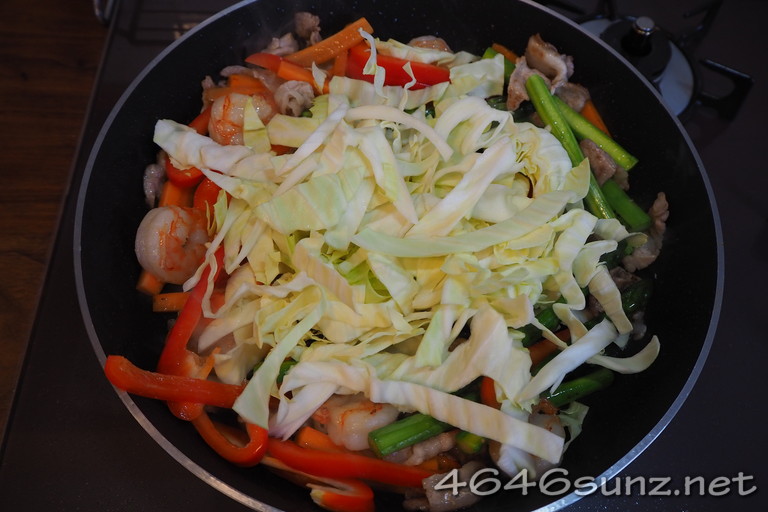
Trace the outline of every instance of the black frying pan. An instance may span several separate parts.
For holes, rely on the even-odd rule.
[[[659,190],[666,192],[671,208],[665,250],[651,271],[656,279],[654,299],[646,314],[650,332],[658,334],[663,346],[657,362],[645,373],[617,378],[613,386],[594,400],[581,437],[568,449],[563,464],[571,483],[581,476],[610,477],[623,468],[659,434],[682,404],[697,376],[713,337],[722,291],[722,251],[716,210],[702,165],[683,129],[648,84],[615,53],[565,19],[537,5],[522,1],[482,1],[434,0],[302,1],[263,0],[236,5],[195,29],[160,55],[130,87],[109,117],[91,153],[78,202],[75,241],[76,274],[82,311],[94,348],[103,362],[105,354],[123,354],[142,368],[154,368],[166,335],[168,317],[152,313],[149,301],[134,290],[139,270],[133,251],[134,232],[145,213],[141,179],[144,167],[155,159],[157,148],[151,140],[157,118],[191,120],[200,108],[200,80],[228,65],[240,63],[249,52],[262,48],[271,36],[282,34],[298,9],[321,15],[323,33],[329,35],[363,14],[369,19],[378,37],[406,40],[425,33],[441,36],[455,49],[479,52],[494,41],[522,51],[530,34],[537,33],[574,58],[576,71],[571,80],[586,85],[612,131],[641,161],[632,172],[633,195],[640,204],[648,207]],[[181,463],[213,486],[254,509],[314,510],[307,493],[261,468],[237,469],[211,452],[191,426],[175,418],[161,402],[119,395],[147,432]],[[476,510],[531,510],[550,504],[557,509],[579,498],[574,494],[544,494],[534,490],[524,497],[513,491],[500,492],[480,502]],[[382,494],[379,509],[400,509],[400,498]]]

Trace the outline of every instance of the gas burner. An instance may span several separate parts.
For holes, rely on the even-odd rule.
[[[694,56],[697,46],[706,36],[715,20],[723,0],[701,0],[683,12],[673,24],[678,25],[680,20],[687,22],[692,19],[699,19],[691,28],[677,28],[676,32],[657,25],[650,13],[640,16],[619,14],[616,0],[599,0],[595,3],[576,0],[552,0],[539,2],[547,5],[578,23],[585,29],[602,39],[620,53],[650,81],[655,85],[669,109],[684,121],[695,107],[704,106],[714,110],[721,119],[730,120],[735,118],[752,85],[751,77],[727,66],[707,59],[697,60]],[[731,84],[729,92],[719,95],[708,92],[703,84],[702,73],[717,74]],[[643,2],[634,2],[634,9],[639,10],[646,8]],[[669,12],[657,12],[658,16],[663,16],[669,21]],[[591,8],[584,5],[591,4]]]

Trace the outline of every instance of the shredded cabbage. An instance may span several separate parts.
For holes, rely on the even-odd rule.
[[[316,98],[311,117],[274,116],[265,126],[246,105],[244,146],[223,146],[171,120],[157,121],[154,140],[181,167],[196,166],[230,195],[216,202],[213,219],[216,232],[204,265],[212,265],[214,251],[223,246],[228,280],[224,303],[214,315],[208,303],[204,309],[211,319],[198,339],[201,351],[222,343],[227,349],[215,356],[215,374],[224,382],[236,383],[253,374],[233,408],[245,419],[270,429],[271,435],[289,437],[331,394],[364,392],[371,400],[392,403],[405,412],[419,411],[503,444],[501,465],[530,466],[533,455],[557,463],[565,446],[563,439],[526,421],[540,393],[559,384],[567,373],[586,362],[629,373],[642,370],[652,363],[660,349],[657,338],[632,358],[607,357],[602,351],[612,343],[623,345],[632,325],[622,310],[619,292],[599,258],[625,239],[642,244],[641,235],[628,233],[617,221],[599,220],[580,207],[589,187],[590,171],[587,160],[574,167],[562,146],[549,131],[514,121],[510,113],[490,108],[482,98],[503,92],[503,58],[479,59],[469,54],[418,49],[393,41],[380,42],[364,34],[375,46],[364,72],[376,75],[375,84],[335,76],[328,82],[329,93]],[[384,85],[375,59],[376,51],[451,67],[451,81],[416,91]],[[562,350],[533,377],[519,328],[534,323]],[[481,376],[493,378],[501,411],[451,394]],[[552,310],[571,330],[573,343],[565,344],[535,319],[535,309],[563,298]],[[585,308],[585,287],[606,311],[607,319],[589,330],[579,314]],[[586,409],[575,406],[571,419],[572,435],[577,434]],[[297,362],[278,386],[279,367],[287,357]],[[269,151],[273,144],[296,148],[290,155],[277,156]],[[270,414],[269,400],[279,400],[278,412]],[[434,114],[427,114],[425,104],[434,103]],[[200,278],[201,270],[185,286]]]

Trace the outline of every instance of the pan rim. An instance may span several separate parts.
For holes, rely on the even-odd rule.
[[[573,27],[606,49],[636,76],[653,94],[675,124],[694,160],[706,192],[712,215],[717,263],[713,306],[705,338],[695,363],[683,386],[663,416],[645,436],[621,458],[595,478],[608,480],[615,477],[644,451],[663,431],[677,414],[693,388],[702,371],[714,339],[721,311],[724,285],[724,252],[721,222],[713,190],[700,156],[679,119],[670,111],[655,88],[617,52],[601,40],[561,14],[531,0],[516,0],[544,12]],[[242,0],[203,21],[167,47],[148,63],[144,69],[137,75],[115,104],[100,130],[91,150],[78,188],[74,226],[73,246],[75,283],[80,310],[89,340],[102,367],[107,359],[93,321],[85,290],[81,245],[84,209],[89,182],[103,143],[121,109],[148,74],[179,46],[209,25],[248,5],[258,3],[262,0]],[[131,414],[146,432],[172,457],[201,480],[236,501],[250,508],[264,512],[277,512],[281,510],[256,499],[216,477],[181,451],[158,430],[128,393],[115,388],[117,394]],[[583,494],[572,491],[566,495],[538,509],[539,512],[561,510],[582,498]]]

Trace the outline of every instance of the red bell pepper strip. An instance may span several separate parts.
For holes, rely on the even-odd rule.
[[[202,302],[208,287],[208,278],[212,267],[208,266],[202,273],[200,280],[190,293],[184,307],[180,312],[175,323],[167,336],[165,345],[158,362],[157,371],[162,374],[185,376],[192,377],[198,373],[198,356],[186,348],[188,342],[202,316]],[[203,413],[203,404],[192,402],[168,402],[169,407],[174,415],[185,420],[191,420]],[[223,250],[216,251],[216,272],[214,276],[214,282],[223,265]]]
[[[230,429],[223,425],[219,425],[211,420],[207,413],[203,411],[199,416],[192,420],[192,424],[210,447],[223,458],[239,466],[248,467],[258,464],[266,452],[268,435],[267,430],[254,424],[246,423],[246,428],[249,439],[243,444],[233,442],[232,436],[224,434]]]
[[[170,158],[166,158],[166,174],[169,180],[181,188],[187,188],[195,186],[202,180],[203,176],[202,172],[198,169],[194,167],[186,169],[179,169],[172,164]],[[211,106],[209,105],[189,123],[189,126],[202,135],[207,134],[209,121],[211,116]]]
[[[206,176],[200,183],[195,191],[193,199],[193,207],[202,211],[208,214],[209,218],[212,218],[214,213],[214,206],[218,198],[218,193],[222,189]]]
[[[450,73],[449,69],[434,65],[402,59],[377,53],[377,65],[386,70],[384,85],[404,86],[412,81],[411,76],[405,71],[404,66],[409,63],[417,83],[411,88],[414,90],[449,81]],[[363,74],[363,69],[370,56],[370,49],[366,43],[354,46],[349,50],[347,66],[347,77],[373,82],[373,75]]]
[[[133,394],[149,398],[178,402],[191,402],[226,408],[231,408],[235,400],[243,390],[244,386],[226,384],[209,380],[183,376],[162,374],[148,371],[138,368],[123,356],[111,355],[107,357],[104,371],[109,381],[118,388]]]
[[[208,126],[211,115],[212,108],[210,104],[194,119],[188,125],[198,133],[205,136],[208,132]]]
[[[244,59],[246,62],[266,69],[276,73],[283,58],[275,54],[263,52],[258,53],[254,53]]]
[[[374,495],[372,489],[367,485],[357,480],[351,479],[345,479],[343,480],[335,480],[333,487],[322,486],[315,484],[307,484],[311,488],[310,497],[316,504],[325,509],[334,512],[373,512],[375,508],[373,499]]]
[[[330,478],[356,478],[399,486],[413,487],[420,488],[423,480],[434,473],[417,467],[399,464],[354,453],[333,452],[304,448],[293,442],[270,438],[268,444],[267,453],[294,469],[313,475]]]
[[[274,469],[280,474],[296,484],[305,485],[311,489],[310,495],[313,501],[322,508],[335,512],[374,512],[374,495],[372,489],[366,484],[356,479],[339,479],[322,477],[306,473],[292,468],[276,458],[266,454],[262,460],[262,464]]]
[[[180,169],[173,165],[170,158],[166,158],[166,174],[169,180],[181,188],[187,188],[192,187],[201,182],[204,176],[201,170],[195,167],[191,167],[186,169]]]
[[[485,376],[481,379],[480,396],[481,402],[485,405],[496,409],[500,409],[501,405],[496,398],[495,383],[492,378]]]
[[[271,144],[271,151],[275,153],[277,156],[282,155],[290,153],[291,153],[296,149],[289,146]]]

